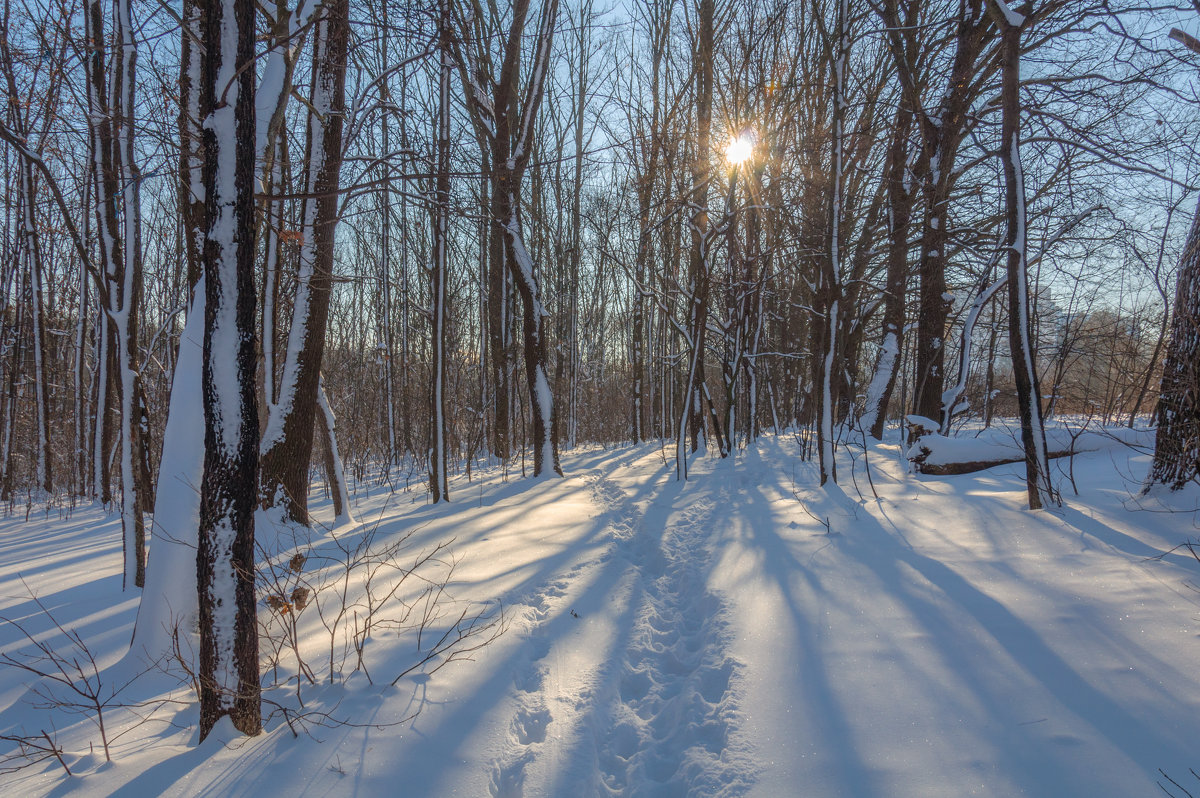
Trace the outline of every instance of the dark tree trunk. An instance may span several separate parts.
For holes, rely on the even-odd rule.
[[[643,176],[638,186],[639,220],[639,240],[635,266],[635,276],[632,297],[632,342],[631,353],[632,387],[631,440],[635,445],[646,439],[644,425],[645,414],[644,401],[646,370],[645,350],[646,346],[645,291],[647,264],[650,255],[651,235],[649,228],[650,195],[652,188],[652,179],[649,172]]]
[[[453,66],[451,42],[451,17],[450,0],[440,0],[439,35],[440,74],[438,115],[435,135],[437,168],[433,228],[433,262],[431,272],[431,307],[433,359],[430,394],[431,449],[430,468],[430,485],[433,502],[448,501],[448,490],[445,411],[446,365],[446,283],[448,263],[450,171],[450,85]]]
[[[919,115],[922,141],[916,172],[922,184],[925,201],[925,215],[922,227],[920,260],[918,268],[919,286],[913,408],[915,413],[935,421],[941,418],[945,352],[945,331],[951,304],[947,297],[945,276],[951,196],[955,183],[955,158],[972,119],[969,114],[971,103],[983,83],[978,79],[983,51],[995,37],[996,26],[984,8],[984,0],[961,0],[955,34],[955,52],[946,89],[934,114],[921,110]],[[919,91],[907,85],[908,99],[914,109],[922,109]]]
[[[502,57],[496,72],[489,42],[476,37],[464,48],[455,43],[458,66],[476,135],[491,157],[489,284],[489,343],[495,402],[495,455],[506,457],[510,447],[509,416],[513,402],[509,391],[508,298],[506,274],[522,301],[524,354],[532,423],[535,477],[550,471],[561,474],[558,458],[557,414],[547,368],[546,313],[536,268],[522,238],[520,204],[522,178],[530,160],[534,124],[542,97],[558,10],[558,0],[544,0],[528,80],[522,86],[520,68],[530,0],[517,0],[502,21],[494,7],[487,13],[480,2],[472,3],[473,20],[458,19],[460,29],[473,28],[484,16],[502,44]]]
[[[1165,357],[1159,398],[1154,415],[1157,426],[1154,457],[1147,479],[1147,490],[1158,483],[1176,491],[1200,475],[1200,207],[1198,207],[1185,246],[1178,273],[1169,340]]]
[[[501,460],[507,460],[511,453],[511,409],[509,400],[511,377],[511,348],[509,337],[511,326],[508,313],[510,291],[503,234],[498,224],[494,222],[488,227],[488,262],[487,271],[488,293],[488,316],[487,321],[493,403],[493,422],[492,453]],[[493,220],[503,218],[499,214],[505,213],[504,201],[498,188],[499,182],[494,179],[490,191],[490,215]],[[497,135],[492,154],[492,164],[507,162],[509,143],[500,144],[502,137]]]
[[[1030,510],[1043,508],[1044,500],[1053,500],[1053,492],[1050,488],[1048,459],[1031,333],[1027,270],[1026,199],[1020,152],[1020,43],[1025,17],[1008,9],[1005,0],[991,0],[998,11],[1002,33],[1000,60],[1002,77],[1001,101],[1003,118],[1000,150],[1006,186],[1007,231],[1006,235],[1010,349],[1017,391],[1026,469],[1026,482]],[[1026,16],[1032,10],[1027,2],[1022,10]]]
[[[255,256],[253,195],[255,154],[254,87],[254,6],[247,0],[208,0],[202,2],[200,116],[207,122],[204,133],[205,238],[203,260],[205,303],[202,374],[205,433],[197,559],[200,626],[200,740],[227,714],[237,729],[251,735],[261,732],[261,720],[254,573],[254,514],[257,496],[258,426],[255,378],[256,370],[254,267]]]
[[[690,221],[691,237],[688,271],[688,289],[691,294],[688,319],[692,361],[685,392],[691,452],[696,452],[704,432],[704,388],[706,384],[705,360],[707,344],[707,325],[710,295],[709,244],[707,237],[709,223],[708,204],[711,170],[710,162],[714,69],[714,23],[715,3],[711,0],[699,0],[699,28],[695,69],[697,85],[696,126],[696,147],[692,162],[692,187],[691,201],[694,207]]]
[[[889,213],[886,284],[883,298],[882,341],[873,379],[868,391],[865,411],[868,433],[877,440],[882,440],[889,406],[899,368],[900,356],[904,348],[904,323],[913,196],[907,187],[908,141],[912,126],[912,110],[903,102],[898,111],[888,157],[886,178]]]
[[[307,500],[315,424],[319,421],[317,401],[331,290],[339,195],[348,35],[348,8],[346,0],[328,0],[322,7],[314,29],[312,99],[305,161],[308,171],[307,194],[313,195],[305,200],[300,272],[288,351],[277,404],[273,405],[262,445],[262,492],[265,502],[280,503],[287,519],[306,526],[309,522]]]

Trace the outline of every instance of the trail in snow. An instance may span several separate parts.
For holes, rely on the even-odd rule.
[[[619,669],[616,699],[606,711],[609,729],[600,739],[597,754],[599,780],[612,794],[697,795],[738,795],[749,785],[743,757],[730,748],[730,736],[739,716],[731,683],[738,665],[727,653],[731,633],[722,602],[706,585],[712,558],[709,536],[713,502],[706,497],[684,495],[685,509],[670,519],[639,514],[617,484],[597,474],[589,480],[596,500],[614,512],[619,551],[639,572],[640,605],[626,652],[614,663]]]
[[[400,502],[388,492],[362,499],[361,517],[378,514],[381,539],[411,533],[418,549],[453,538],[461,566],[451,587],[459,601],[504,599],[510,631],[474,659],[387,688],[354,676],[345,684],[305,690],[310,706],[349,718],[353,724],[295,738],[281,721],[254,740],[194,746],[194,706],[181,706],[169,727],[113,712],[114,767],[103,766],[92,752],[96,732],[85,717],[56,732],[76,777],[68,780],[54,761],[0,776],[0,795],[378,795],[403,787],[412,797],[782,796],[1119,796],[1153,794],[1168,773],[1191,789],[1200,711],[1195,670],[1198,565],[1176,546],[1197,528],[1197,492],[1188,492],[1179,506],[1129,500],[1150,458],[1124,446],[1077,457],[1074,466],[1081,493],[1056,512],[1027,513],[1019,465],[948,479],[913,477],[895,444],[871,447],[872,480],[861,471],[865,457],[839,462],[844,483],[817,488],[815,467],[797,463],[791,440],[768,439],[730,460],[701,459],[688,483],[676,483],[658,446],[572,452],[564,480],[506,483],[498,471],[455,506]],[[118,660],[128,646],[136,597],[122,593],[118,521],[93,508],[68,518],[0,519],[0,615],[28,620],[39,638],[55,636],[17,576],[24,578],[65,627],[79,630],[102,664]],[[28,705],[25,675],[0,667],[0,729],[39,728],[55,719]],[[392,669],[408,661],[410,640],[380,635],[376,655]],[[13,627],[0,623],[0,653],[28,647]],[[160,688],[140,681],[135,699],[157,697]]]
[[[740,666],[728,653],[732,633],[722,599],[706,587],[712,566],[711,517],[715,503],[699,485],[683,491],[662,477],[649,486],[652,496],[636,502],[612,479],[597,472],[584,477],[611,542],[603,557],[582,564],[514,603],[524,606],[526,652],[513,669],[512,707],[500,753],[491,760],[489,787],[492,798],[560,794],[561,789],[583,796],[735,796],[744,793],[751,780],[748,756],[731,739],[740,718],[733,684]]]
[[[517,709],[508,729],[506,741],[506,752],[492,764],[489,787],[492,798],[520,798],[524,793],[525,771],[546,739],[547,729],[552,720],[545,690],[548,667],[545,661],[551,647],[542,625],[552,612],[552,600],[564,595],[569,580],[559,579],[538,592],[528,601],[534,626],[530,636],[527,657],[517,668],[514,678]]]

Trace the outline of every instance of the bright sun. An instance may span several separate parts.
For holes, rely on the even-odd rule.
[[[726,157],[729,162],[736,166],[746,161],[751,157],[753,150],[753,142],[749,134],[744,134],[731,141],[726,150]]]

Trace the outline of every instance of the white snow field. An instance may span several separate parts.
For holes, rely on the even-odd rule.
[[[1074,458],[1077,497],[1065,476],[1066,458],[1053,463],[1064,507],[1027,512],[1019,464],[952,478],[909,475],[895,445],[839,450],[839,485],[817,488],[815,465],[799,461],[794,438],[769,438],[731,460],[699,459],[687,484],[675,481],[673,451],[655,445],[576,451],[562,459],[567,478],[534,481],[493,471],[452,482],[451,504],[430,507],[423,492],[360,491],[354,515],[382,539],[412,531],[412,552],[451,538],[456,563],[446,600],[503,603],[508,630],[467,660],[388,683],[413,661],[414,634],[377,633],[365,648],[370,679],[347,659],[335,684],[302,687],[305,707],[349,722],[294,734],[277,712],[257,739],[240,738],[224,723],[203,745],[195,745],[198,708],[164,673],[146,672],[119,696],[118,704],[171,695],[181,699],[137,723],[130,708],[114,707],[105,715],[113,762],[107,763],[90,716],[36,708],[35,679],[15,667],[0,667],[0,735],[52,733],[72,778],[54,757],[0,776],[0,795],[441,796],[1120,796],[1185,795],[1164,774],[1200,796],[1200,690],[1200,565],[1181,543],[1200,535],[1196,486],[1163,501],[1137,497],[1149,456],[1115,441]],[[119,520],[94,508],[68,513],[37,511],[0,522],[0,613],[58,650],[70,650],[24,586],[97,656],[106,685],[138,672],[126,653],[137,608],[136,592],[122,592]],[[32,649],[13,623],[2,623],[0,652],[14,656]],[[317,532],[316,544],[363,534],[348,526]],[[300,712],[292,684],[264,695]]]

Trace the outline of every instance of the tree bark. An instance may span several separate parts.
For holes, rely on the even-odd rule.
[[[246,0],[202,0],[200,116],[203,126],[205,214],[203,267],[205,292],[202,383],[205,435],[197,556],[200,629],[200,740],[205,738],[220,718],[228,715],[237,729],[250,736],[261,731],[254,565],[254,514],[257,496],[258,426],[255,378],[256,367],[254,265],[255,254],[253,189],[255,177],[254,46],[254,5]]]
[[[1054,501],[1054,492],[1051,485],[1037,374],[1031,336],[1027,267],[1026,198],[1020,152],[1020,46],[1022,30],[1031,10],[1031,3],[1025,3],[1020,14],[1009,8],[1005,0],[991,0],[1000,20],[1001,32],[1002,113],[1001,158],[1005,177],[1007,228],[1006,235],[1010,350],[1016,383],[1026,468],[1026,483],[1030,510],[1041,509],[1046,501]]]
[[[1200,205],[1198,207],[1185,244],[1178,272],[1169,341],[1165,357],[1159,397],[1154,414],[1156,424],[1155,453],[1146,481],[1146,491],[1156,485],[1164,485],[1173,490],[1179,490],[1200,475]]]
[[[323,4],[316,22],[313,45],[313,73],[305,163],[308,170],[299,272],[288,349],[276,403],[270,406],[267,427],[262,439],[261,488],[264,502],[281,507],[286,519],[306,526],[309,522],[307,499],[315,425],[318,421],[317,401],[331,290],[339,195],[348,36],[348,8],[346,0],[330,0]]]
[[[902,101],[896,117],[886,170],[889,221],[888,230],[886,285],[883,296],[882,340],[872,379],[868,387],[862,425],[874,439],[882,441],[889,406],[904,345],[904,326],[909,247],[913,198],[907,179],[909,149],[908,140],[911,133],[913,116],[911,108]]]
[[[440,10],[438,24],[439,48],[439,100],[435,138],[436,144],[436,177],[433,228],[433,262],[431,272],[431,308],[433,359],[430,392],[431,446],[430,469],[430,487],[434,503],[449,500],[448,491],[445,404],[446,376],[446,281],[448,265],[450,170],[450,90],[452,69],[451,24],[450,0],[439,0]]]

